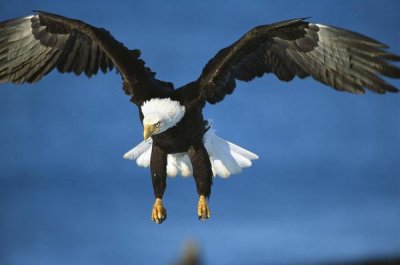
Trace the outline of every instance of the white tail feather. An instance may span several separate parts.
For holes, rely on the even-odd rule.
[[[233,174],[241,173],[242,168],[250,167],[252,164],[252,160],[258,159],[257,155],[241,147],[223,139],[217,136],[214,131],[210,129],[206,133],[203,140],[206,149],[209,155],[214,176],[218,175],[224,178],[226,178]],[[183,177],[191,176],[193,171],[191,163],[187,153],[179,153],[175,154],[169,154],[167,160],[167,175],[173,177],[180,175],[185,176]],[[149,167],[152,147],[152,139],[150,138],[147,140],[142,142],[124,155],[124,159],[135,160],[138,165],[142,167]]]

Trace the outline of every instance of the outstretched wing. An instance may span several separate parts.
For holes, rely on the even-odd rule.
[[[45,12],[38,12],[31,16],[10,20],[0,23],[0,83],[13,82],[11,83],[37,82],[45,75],[55,68],[62,72],[73,72],[78,75],[85,73],[89,78],[100,70],[105,72],[112,70],[115,66],[123,78],[125,91],[129,94],[133,94],[132,88],[140,79],[153,77],[153,73],[144,66],[144,62],[138,58],[140,54],[139,50],[130,51],[121,43],[114,39],[110,33],[103,29],[97,28],[80,21]]]
[[[221,50],[207,64],[198,80],[201,91],[202,98],[213,104],[220,101],[228,94],[232,93],[236,85],[236,80],[250,81],[256,77],[260,77],[267,73],[274,73],[281,81],[290,81],[296,76],[303,78],[310,76],[319,81],[338,90],[361,94],[365,92],[365,88],[378,93],[397,92],[398,89],[384,81],[379,75],[394,78],[400,78],[400,69],[390,64],[390,61],[400,61],[400,57],[385,50],[387,46],[368,37],[346,30],[324,25],[310,23],[300,19],[296,19],[258,27],[249,31],[240,39],[232,45]]]

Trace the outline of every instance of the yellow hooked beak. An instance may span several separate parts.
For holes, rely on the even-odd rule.
[[[146,124],[145,126],[144,124],[144,129],[143,134],[144,140],[146,140],[150,137],[155,133],[159,131],[160,130],[159,126],[157,126],[153,124]]]

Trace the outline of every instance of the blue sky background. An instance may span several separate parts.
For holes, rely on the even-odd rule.
[[[88,79],[54,72],[35,85],[0,85],[0,264],[14,265],[47,264],[169,264],[174,263],[186,239],[199,241],[206,264],[286,264],[400,255],[400,94],[381,96],[371,93],[361,96],[337,92],[310,79],[283,83],[272,75],[247,83],[239,83],[235,93],[219,105],[206,107],[205,115],[213,120],[219,135],[260,155],[253,167],[227,180],[215,179],[210,203],[212,218],[204,223],[198,222],[196,214],[197,196],[193,179],[170,178],[164,200],[169,219],[162,225],[154,225],[149,218],[154,196],[148,169],[138,168],[135,163],[122,159],[122,154],[141,141],[142,131],[136,108],[122,92],[120,77],[114,73]],[[400,54],[400,1],[168,1],[47,1],[1,0],[0,5],[0,20],[29,15],[32,10],[45,10],[81,19],[108,30],[128,47],[142,49],[142,57],[161,79],[173,81],[177,87],[197,78],[206,62],[220,49],[232,43],[252,27],[291,18],[311,16],[310,21],[347,28],[373,37],[391,46],[391,51]],[[400,88],[400,81],[391,81]]]

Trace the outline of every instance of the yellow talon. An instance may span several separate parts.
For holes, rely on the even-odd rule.
[[[163,199],[157,198],[156,198],[153,208],[151,216],[152,219],[155,223],[160,224],[166,219],[167,215],[166,210],[163,205],[162,200]]]
[[[200,195],[198,203],[198,209],[197,207],[198,212],[198,216],[200,220],[204,221],[206,219],[210,218],[210,211],[208,207],[206,199],[204,195]]]

